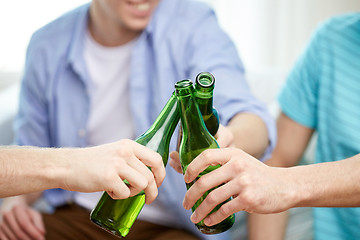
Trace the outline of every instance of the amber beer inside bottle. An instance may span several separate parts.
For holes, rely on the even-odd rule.
[[[119,237],[125,237],[129,232],[132,226],[145,203],[145,197],[144,190],[135,196],[126,199],[118,200],[113,200],[105,191],[96,206],[92,211],[90,215],[91,221],[107,231]],[[138,137],[135,141],[159,153],[162,157],[165,167],[168,161],[169,145],[172,135],[180,118],[175,93],[173,93],[171,97],[153,124],[145,133]]]
[[[207,149],[215,148],[219,147],[215,139],[206,128],[197,103],[195,99],[194,87],[193,86],[191,80],[184,80],[177,82],[175,86],[183,131],[183,135],[180,146],[179,152],[182,169],[184,174],[188,166],[200,153]],[[234,214],[233,214],[218,224],[211,226],[206,226],[203,220],[196,224],[196,226],[203,234],[215,234],[223,232],[229,229],[233,225],[235,218]],[[221,166],[210,166],[201,173],[192,183],[186,184],[188,190],[201,176],[202,176]],[[195,204],[192,208],[193,212],[201,204],[206,197],[213,189],[211,189],[204,194]],[[231,200],[230,198],[228,200],[220,204],[213,209],[211,213],[212,213],[219,209],[222,205]]]

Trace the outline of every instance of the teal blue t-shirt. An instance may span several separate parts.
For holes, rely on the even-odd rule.
[[[290,118],[298,123],[317,131],[318,137],[316,151],[316,162],[327,162],[345,159],[360,153],[360,13],[353,13],[334,17],[327,21],[318,28],[305,51],[294,67],[279,97],[279,101],[282,111]],[[315,239],[321,240],[360,239],[360,208],[314,208],[314,227]]]

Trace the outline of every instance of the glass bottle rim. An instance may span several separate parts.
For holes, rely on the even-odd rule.
[[[186,88],[193,85],[193,82],[189,79],[183,79],[185,80],[181,80],[175,83],[175,88],[177,89],[182,88]]]
[[[209,88],[213,87],[213,86],[215,82],[215,77],[209,72],[200,72],[196,77],[196,84],[197,84],[204,88]]]

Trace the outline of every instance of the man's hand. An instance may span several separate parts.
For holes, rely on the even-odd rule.
[[[131,140],[122,140],[117,142],[90,148],[69,150],[69,154],[64,154],[65,168],[67,168],[66,177],[61,178],[60,187],[67,190],[85,192],[106,191],[113,199],[123,199],[135,195],[144,189],[146,197],[146,203],[151,203],[156,197],[158,193],[158,188],[164,180],[165,174],[165,168],[161,156],[157,153]],[[123,182],[126,178],[129,184]]]
[[[16,197],[5,199],[1,207],[0,212],[1,217],[0,226],[0,240],[13,239],[36,240],[45,239],[45,230],[42,218],[40,213],[30,208],[27,204],[23,195],[19,197]]]
[[[119,199],[127,198],[144,190],[146,195],[146,203],[151,203],[156,197],[158,193],[157,187],[159,187],[164,179],[165,175],[165,168],[161,156],[157,153],[146,147],[139,144],[131,140],[125,139],[117,142],[89,148],[58,148],[16,147],[0,148],[0,164],[2,173],[0,184],[0,197],[5,197],[40,191],[53,188],[61,188],[72,191],[89,192],[107,191],[112,198]],[[126,185],[123,180],[128,180]]]
[[[219,164],[223,166],[203,176],[198,180],[194,184],[187,192],[184,199],[183,205],[185,209],[190,209],[201,196],[207,191],[215,187],[218,187],[210,193],[195,211],[191,217],[191,219],[195,224],[205,218],[205,224],[209,226],[215,225],[234,213],[240,211],[246,211],[252,213],[274,213],[283,211],[291,207],[294,201],[295,189],[291,184],[291,177],[285,169],[279,168],[273,168],[266,165],[239,149],[231,148],[224,149],[210,149],[203,152],[189,164],[184,177],[187,183],[192,182],[199,174],[209,166]],[[222,206],[219,210],[207,217],[206,216],[219,204],[231,197],[234,198]]]

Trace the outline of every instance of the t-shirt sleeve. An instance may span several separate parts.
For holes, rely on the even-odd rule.
[[[287,80],[283,88],[280,92],[278,99],[279,104],[283,113],[296,122],[307,127],[315,129],[317,122],[317,112],[319,79],[321,75],[321,64],[320,53],[321,49],[320,45],[321,37],[324,31],[324,25],[319,27],[311,39],[308,45],[303,53],[297,61],[289,75]]]

